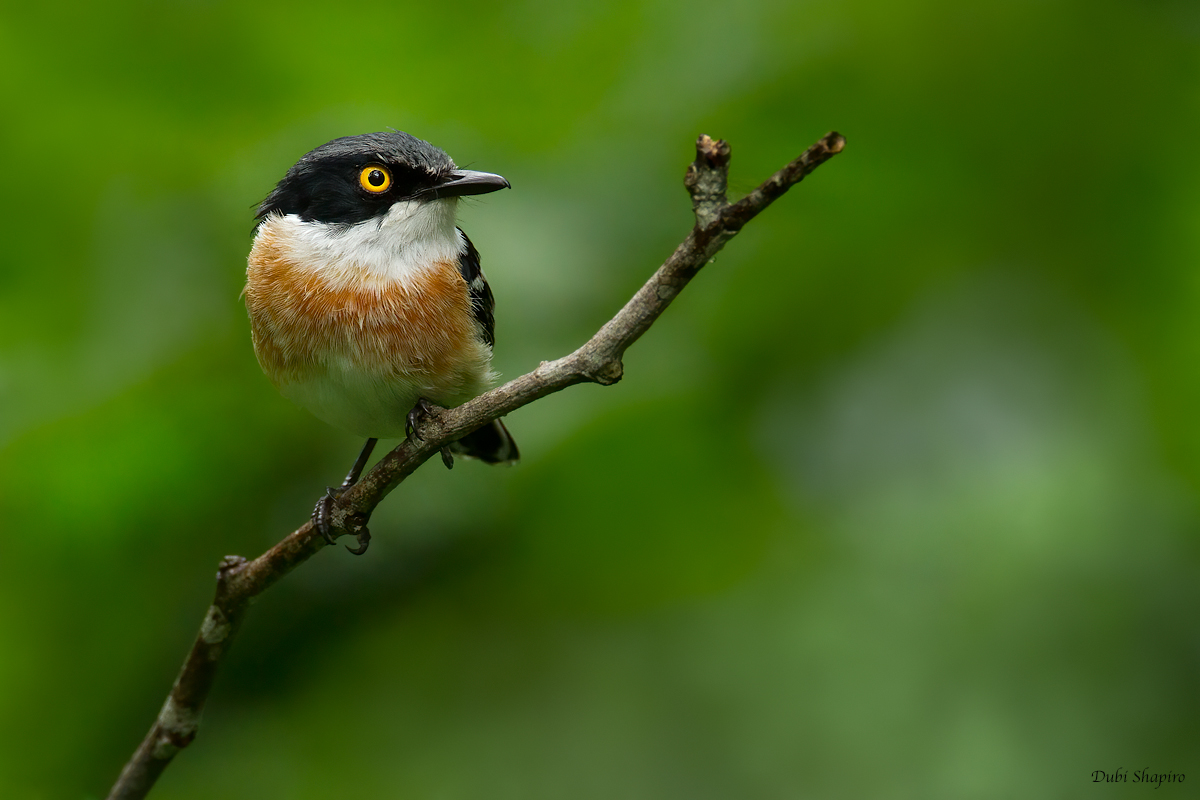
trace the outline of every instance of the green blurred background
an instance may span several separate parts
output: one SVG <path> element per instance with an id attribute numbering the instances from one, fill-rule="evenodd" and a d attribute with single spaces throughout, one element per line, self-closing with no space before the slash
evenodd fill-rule
<path id="1" fill-rule="evenodd" d="M 1193 794 L 1200 741 L 1200 587 L 1200 8 L 1192 0 L 648 3 L 259 4 L 196 1 L 8 5 L 0 14 L 0 227 L 0 798 L 101 798 L 157 713 L 208 604 L 222 555 L 256 555 L 303 521 L 320 491 L 343 474 L 361 444 L 285 402 L 258 370 L 240 300 L 254 205 L 300 154 L 332 137 L 396 126 L 443 146 L 460 164 L 505 174 L 515 188 L 466 204 L 460 222 L 481 250 L 498 303 L 496 367 L 511 378 L 574 348 L 615 311 L 673 248 L 691 223 L 682 177 L 700 132 L 732 142 L 734 192 L 745 192 L 832 128 L 847 135 L 848 149 L 752 223 L 629 353 L 619 386 L 571 388 L 508 417 L 525 459 L 513 469 L 428 465 L 379 507 L 367 557 L 327 549 L 258 601 L 220 674 L 198 738 L 163 775 L 155 798 L 1058 798 L 1145 790 L 1090 784 L 1093 769 L 1186 773 L 1163 793 Z"/>

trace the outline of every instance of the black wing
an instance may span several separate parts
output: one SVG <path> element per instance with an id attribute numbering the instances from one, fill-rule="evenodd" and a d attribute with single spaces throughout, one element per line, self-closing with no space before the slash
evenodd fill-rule
<path id="1" fill-rule="evenodd" d="M 479 323 L 485 342 L 490 346 L 494 346 L 494 297 L 481 268 L 479 253 L 465 233 L 458 229 L 467 246 L 465 251 L 460 255 L 458 264 L 461 275 L 467 283 L 475 319 Z"/>

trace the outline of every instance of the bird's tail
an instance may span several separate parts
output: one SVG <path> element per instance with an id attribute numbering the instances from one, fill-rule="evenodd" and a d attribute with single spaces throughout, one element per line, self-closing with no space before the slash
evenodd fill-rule
<path id="1" fill-rule="evenodd" d="M 519 449 L 501 420 L 496 420 L 465 436 L 461 439 L 450 444 L 450 451 L 456 455 L 478 459 L 490 464 L 512 464 L 519 460 Z"/>

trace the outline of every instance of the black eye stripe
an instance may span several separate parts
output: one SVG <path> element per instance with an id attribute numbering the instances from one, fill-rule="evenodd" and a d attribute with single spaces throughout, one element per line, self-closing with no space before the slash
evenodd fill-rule
<path id="1" fill-rule="evenodd" d="M 440 171 L 403 163 L 387 163 L 373 157 L 323 160 L 304 165 L 304 169 L 289 173 L 260 207 L 260 218 L 271 212 L 299 215 L 302 220 L 354 224 L 385 215 L 394 202 L 420 198 L 438 179 Z"/>

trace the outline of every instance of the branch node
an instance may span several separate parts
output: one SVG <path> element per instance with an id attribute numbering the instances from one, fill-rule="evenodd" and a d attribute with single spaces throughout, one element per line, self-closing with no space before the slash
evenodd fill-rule
<path id="1" fill-rule="evenodd" d="M 224 641 L 232 631 L 232 626 L 227 616 L 216 604 L 210 606 L 209 610 L 201 626 L 200 637 L 207 645 L 215 645 Z"/>
<path id="2" fill-rule="evenodd" d="M 158 737 L 151 753 L 152 758 L 161 761 L 167 761 L 173 758 L 182 748 L 174 743 L 168 735 L 164 733 Z"/>
<path id="3" fill-rule="evenodd" d="M 173 694 L 168 697 L 159 715 L 158 724 L 160 730 L 159 747 L 165 744 L 181 749 L 187 746 L 194 740 L 199 726 L 200 716 L 199 710 L 177 703 Z"/>
<path id="4" fill-rule="evenodd" d="M 587 370 L 586 374 L 595 383 L 605 386 L 612 385 L 620 381 L 623 376 L 623 362 L 618 358 L 612 358 L 602 362 L 594 368 Z"/>
<path id="5" fill-rule="evenodd" d="M 219 564 L 217 576 L 217 581 L 223 581 L 240 568 L 247 563 L 247 559 L 238 555 L 230 555 L 223 558 Z"/>
<path id="6" fill-rule="evenodd" d="M 718 217 L 722 209 L 727 206 L 727 182 L 731 151 L 729 144 L 723 140 L 715 140 L 705 134 L 699 137 L 696 144 L 697 159 L 688 167 L 684 180 L 685 186 L 691 196 L 698 227 L 705 227 Z"/>
<path id="7" fill-rule="evenodd" d="M 731 149 L 729 143 L 723 140 L 715 140 L 706 134 L 702 134 L 697 141 L 697 161 L 703 159 L 708 167 L 727 171 L 731 156 Z"/>

